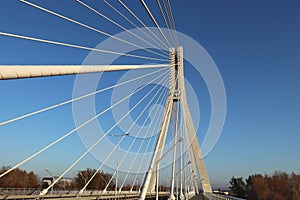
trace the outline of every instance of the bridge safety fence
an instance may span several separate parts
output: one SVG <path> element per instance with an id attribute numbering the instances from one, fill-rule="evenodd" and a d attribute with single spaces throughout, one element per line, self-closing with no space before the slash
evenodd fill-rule
<path id="1" fill-rule="evenodd" d="M 211 193 L 204 193 L 204 195 L 207 199 L 212 200 L 247 200 L 245 199 L 239 198 L 226 195 Z"/>

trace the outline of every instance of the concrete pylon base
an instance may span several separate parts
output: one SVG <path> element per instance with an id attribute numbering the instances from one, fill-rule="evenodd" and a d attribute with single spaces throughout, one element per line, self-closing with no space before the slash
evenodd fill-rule
<path id="1" fill-rule="evenodd" d="M 175 196 L 174 195 L 170 195 L 168 199 L 169 200 L 176 200 Z"/>
<path id="2" fill-rule="evenodd" d="M 181 200 L 185 200 L 185 196 L 182 194 L 180 194 L 179 199 Z"/>

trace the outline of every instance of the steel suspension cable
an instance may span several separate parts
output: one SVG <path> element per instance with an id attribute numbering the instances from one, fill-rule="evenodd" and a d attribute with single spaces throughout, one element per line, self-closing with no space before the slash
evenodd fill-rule
<path id="1" fill-rule="evenodd" d="M 131 171 L 133 164 L 135 161 L 135 159 L 140 151 L 143 144 L 142 142 L 137 152 L 135 155 L 134 160 L 131 164 L 131 165 L 127 173 L 125 178 L 124 178 L 123 182 L 120 187 L 119 192 L 120 192 L 128 176 L 129 172 L 130 171 Z M 134 143 L 139 136 L 142 130 L 143 129 L 140 129 L 137 135 L 134 140 L 133 140 L 128 148 L 127 152 L 126 153 L 121 162 L 121 164 L 123 160 L 124 161 L 128 154 L 131 150 L 133 146 Z M 165 91 L 165 95 L 163 92 L 162 94 L 162 91 L 156 102 L 157 104 L 158 102 L 161 98 L 165 97 L 167 93 Z M 142 125 L 142 127 L 146 124 L 147 118 Z M 144 112 L 146 110 L 142 110 L 144 111 L 139 115 L 141 116 Z M 148 128 L 149 131 L 150 127 L 150 125 Z M 148 103 L 149 105 L 152 101 Z M 147 133 L 145 134 L 148 134 L 148 130 Z M 145 140 L 144 138 L 143 142 Z M 163 94 L 164 94 L 164 96 L 162 95 Z"/>
<path id="2" fill-rule="evenodd" d="M 139 167 L 138 168 L 138 173 L 136 173 L 136 175 L 134 179 L 133 185 L 134 185 L 135 182 L 138 175 L 139 173 L 140 175 L 140 171 L 143 163 L 144 163 L 145 155 L 147 154 L 144 154 L 141 162 L 140 163 Z M 149 147 L 150 147 L 149 144 L 150 144 L 150 140 L 149 140 L 146 148 L 146 152 L 147 152 Z M 151 149 L 153 149 L 155 145 L 155 142 L 153 142 Z M 151 157 L 150 156 L 147 162 L 150 162 Z M 157 118 L 157 123 L 159 122 L 158 119 L 160 119 L 161 118 Z M 144 174 L 142 179 L 144 179 L 144 178 L 146 174 Z M 156 137 L 153 138 L 157 138 L 158 134 L 157 133 Z M 140 189 L 142 186 L 141 184 Z M 133 187 L 133 186 L 132 186 L 131 191 Z M 160 114 L 163 115 L 163 113 Z M 171 80 L 172 82 L 172 79 Z"/>
<path id="3" fill-rule="evenodd" d="M 127 44 L 141 49 L 152 53 L 157 55 L 165 57 L 165 56 L 150 50 L 122 39 L 118 37 L 114 36 L 110 34 L 95 28 L 82 23 L 75 20 L 62 15 L 52 11 L 45 8 L 32 3 L 24 0 L 18 0 L 20 1 L 31 6 L 40 10 L 48 13 L 63 19 L 78 25 L 80 25 L 80 26 L 96 32 L 101 34 L 112 38 Z"/>
<path id="4" fill-rule="evenodd" d="M 103 193 L 105 193 L 108 187 L 116 174 L 116 170 L 115 170 L 112 176 L 108 182 L 104 190 L 103 189 Z M 102 167 L 101 165 L 99 168 L 99 171 Z M 120 162 L 121 165 L 123 160 Z"/>
<path id="5" fill-rule="evenodd" d="M 150 144 L 152 139 L 157 137 L 157 135 L 148 139 L 148 142 L 146 146 L 145 151 L 139 166 L 138 171 L 136 174 L 135 179 L 134 177 L 134 182 L 133 182 L 132 187 L 134 186 L 134 183 L 136 179 L 137 175 L 140 173 L 141 167 L 140 169 L 141 165 L 145 162 L 143 162 L 146 155 L 149 150 Z M 130 167 L 130 169 L 127 173 L 128 175 L 130 170 L 131 172 L 132 166 L 133 168 L 133 163 L 135 163 L 136 162 L 137 154 L 140 153 L 141 149 L 142 148 L 140 148 L 137 153 Z M 157 117 L 156 120 L 154 128 L 155 127 L 159 124 L 158 118 L 159 120 L 162 116 L 162 113 L 160 113 L 160 117 Z M 147 130 L 147 133 L 149 133 L 150 129 L 150 125 Z M 143 145 L 145 140 L 144 138 L 142 146 Z M 155 115 L 159 114 L 158 113 L 157 111 Z M 125 182 L 124 180 L 123 185 Z M 132 190 L 132 188 L 130 189 Z"/>
<path id="6" fill-rule="evenodd" d="M 107 20 L 127 32 L 137 38 L 151 46 L 155 48 L 157 48 L 157 47 L 147 41 L 134 33 L 123 26 L 110 18 L 98 11 L 93 8 L 85 3 L 83 3 L 83 2 L 79 0 L 75 0 L 79 3 L 90 10 Z M 161 54 L 148 49 L 147 51 L 148 51 L 157 55 L 159 55 L 163 57 L 168 58 L 168 56 L 166 56 L 166 52 L 162 52 L 165 54 Z"/>
<path id="7" fill-rule="evenodd" d="M 167 6 L 168 4 L 169 11 L 171 18 L 171 19 L 173 26 L 174 30 L 176 30 L 175 21 L 173 15 L 172 8 L 170 2 L 170 0 L 166 0 L 167 2 Z"/>
<path id="8" fill-rule="evenodd" d="M 183 148 L 183 143 L 180 143 L 179 150 L 179 156 L 180 154 L 179 160 L 180 164 L 179 165 L 179 172 L 176 173 L 179 173 L 180 177 L 179 181 L 178 179 L 177 177 L 177 181 L 181 182 L 180 183 L 180 190 L 179 192 L 181 197 L 183 195 L 182 184 L 182 176 L 183 160 L 182 150 Z M 184 126 L 183 117 L 183 108 L 180 103 L 180 136 L 183 137 L 184 137 L 183 134 L 183 124 Z"/>
<path id="9" fill-rule="evenodd" d="M 109 110 L 122 102 L 145 87 L 146 87 L 146 84 L 135 91 L 134 93 L 130 94 L 124 98 L 108 108 L 99 113 L 95 116 L 86 121 L 79 126 L 72 130 L 67 133 L 61 137 L 44 147 L 35 153 L 17 164 L 13 167 L 1 174 L 0 173 L 0 178 L 17 168 L 30 160 L 43 152 L 51 147 L 57 143 L 61 141 L 70 135 L 78 130 L 91 122 L 96 119 L 100 116 L 105 113 Z M 151 81 L 151 83 L 166 74 L 166 73 L 167 72 L 163 73 Z"/>
<path id="10" fill-rule="evenodd" d="M 155 147 L 155 143 L 156 145 L 155 141 L 152 146 L 152 149 L 156 148 Z M 145 172 L 142 178 L 144 181 L 146 174 Z M 147 162 L 150 162 L 152 158 L 150 156 Z M 141 184 L 140 188 L 140 190 L 142 186 Z M 171 85 L 170 88 L 173 88 Z M 172 82 L 174 81 L 169 81 Z M 174 76 L 173 78 L 175 78 Z M 158 168 L 157 170 L 159 170 Z M 171 77 L 172 77 L 172 76 L 171 75 Z M 177 81 L 177 78 L 176 79 Z M 175 82 L 176 82 L 176 81 L 175 80 Z M 157 135 L 158 137 L 158 134 Z M 141 168 L 141 165 L 140 166 Z"/>
<path id="11" fill-rule="evenodd" d="M 107 185 L 103 191 L 105 192 L 107 189 L 109 185 L 112 180 L 114 175 L 116 174 L 116 169 L 114 173 L 112 176 Z M 152 138 L 149 139 L 146 149 L 146 153 L 148 151 L 148 147 L 149 143 L 150 142 Z M 144 158 L 146 154 L 144 154 L 143 157 L 141 164 L 140 162 L 140 167 L 143 162 Z M 147 130 L 147 134 L 148 133 L 150 129 L 150 125 Z M 157 123 L 158 121 L 158 118 L 156 118 Z M 154 126 L 156 127 L 157 124 Z M 153 138 L 155 138 L 154 136 Z"/>
<path id="12" fill-rule="evenodd" d="M 168 29 L 169 34 L 172 41 L 175 46 L 176 46 L 176 44 L 173 34 L 171 32 L 170 27 L 167 21 L 161 5 L 160 2 L 160 0 L 156 0 L 157 3 L 161 14 L 162 16 L 167 29 Z"/>
<path id="13" fill-rule="evenodd" d="M 156 139 L 152 144 L 151 149 L 154 150 L 157 139 L 158 135 L 158 133 L 156 137 L 153 137 Z M 140 174 L 140 172 L 142 165 L 143 162 L 142 163 L 141 161 L 139 168 L 139 173 L 136 174 Z M 146 163 L 150 163 L 151 161 L 151 157 L 149 157 L 147 161 L 146 162 Z M 142 180 L 145 180 L 146 172 L 145 172 L 142 177 Z M 143 158 L 143 160 L 144 162 L 145 158 L 146 153 Z M 139 188 L 140 190 L 142 187 L 142 183 Z"/>
<path id="14" fill-rule="evenodd" d="M 163 37 L 169 46 L 170 48 L 171 46 L 168 40 L 165 35 L 162 31 L 160 27 L 152 13 L 148 7 L 144 0 L 140 0 L 140 1 L 146 10 L 148 14 L 154 23 L 155 25 L 158 29 L 160 33 Z"/>
<path id="15" fill-rule="evenodd" d="M 182 172 L 184 159 L 183 155 L 184 155 L 183 153 L 184 145 L 182 142 L 180 145 L 180 151 L 181 149 L 180 156 L 180 193 L 182 197 L 183 193 L 183 170 Z M 181 135 L 183 138 L 184 136 L 184 122 L 182 122 Z"/>
<path id="16" fill-rule="evenodd" d="M 46 194 L 50 188 L 54 186 L 63 176 L 67 173 L 83 158 L 96 146 L 102 141 L 105 136 L 109 134 L 122 120 L 144 100 L 158 85 L 154 86 L 146 96 L 145 96 L 134 106 L 121 118 L 120 118 L 118 122 L 117 122 L 102 136 L 85 152 L 74 162 L 50 185 L 39 194 L 43 195 Z M 135 90 L 131 95 L 137 93 L 135 92 L 140 90 Z M 144 85 L 145 87 L 149 85 L 149 84 L 153 82 L 149 82 L 148 84 Z M 162 79 L 159 83 L 163 82 L 163 80 Z"/>
<path id="17" fill-rule="evenodd" d="M 145 100 L 148 95 L 154 91 L 154 89 L 160 84 L 158 84 L 150 90 L 146 96 L 145 96 L 128 111 L 123 117 L 118 120 L 115 125 L 110 128 L 100 139 L 101 139 L 97 144 L 106 136 L 123 120 L 126 116 L 130 114 L 130 112 L 134 110 L 139 104 Z M 90 179 L 81 190 L 81 191 L 85 190 L 85 189 L 92 180 L 96 175 L 105 163 L 110 157 L 114 150 L 120 145 L 124 138 L 124 136 L 119 142 L 119 144 L 114 147 L 116 148 L 113 149 L 102 163 L 99 168 L 98 168 Z M 154 99 L 154 97 L 160 92 L 156 92 L 156 93 L 152 99 Z M 129 128 L 126 133 L 126 134 L 130 132 L 128 131 L 132 129 L 131 128 Z M 146 110 L 147 106 L 144 108 L 144 112 Z M 136 119 L 135 122 L 141 117 L 139 116 L 140 117 Z M 164 81 L 162 80 L 159 82 L 161 83 Z"/>
<path id="18" fill-rule="evenodd" d="M 120 0 L 117 1 L 120 3 L 133 17 L 134 15 L 135 20 L 136 18 L 138 22 L 139 20 L 139 24 L 140 23 L 154 36 L 166 49 L 169 49 L 169 47 L 163 42 L 162 41 L 155 33 L 154 34 L 152 30 L 151 32 L 151 29 L 142 22 L 139 17 L 137 17 L 133 11 L 126 6 L 126 4 L 125 4 Z"/>
<path id="19" fill-rule="evenodd" d="M 0 35 L 11 37 L 28 40 L 45 43 L 52 44 L 56 45 L 69 47 L 86 50 L 94 51 L 103 53 L 112 54 L 130 57 L 145 59 L 149 60 L 162 61 L 169 61 L 165 59 L 152 58 L 154 57 L 141 56 L 132 54 L 117 52 L 108 50 L 104 50 L 90 47 L 83 46 L 72 44 L 55 41 L 48 40 L 39 38 L 30 37 L 22 35 L 15 34 L 4 32 L 0 32 Z"/>
<path id="20" fill-rule="evenodd" d="M 143 163 L 144 165 L 144 162 L 147 152 L 154 148 L 155 141 L 156 137 L 157 139 L 157 133 L 156 136 L 149 139 L 148 138 L 148 142 L 146 146 L 144 154 L 138 168 L 135 178 L 132 180 L 134 180 L 132 186 L 131 191 L 133 187 L 137 178 L 138 174 L 140 174 L 141 169 L 142 165 Z M 159 123 L 158 119 L 160 119 L 162 116 L 162 112 L 161 114 L 160 112 L 161 116 L 156 120 L 156 125 L 160 124 Z M 150 146 L 152 138 L 153 139 L 154 139 L 153 143 L 152 141 L 152 146 Z M 150 160 L 150 157 L 147 162 L 146 162 L 147 164 Z M 134 163 L 136 160 L 135 158 L 135 160 Z"/>
<path id="21" fill-rule="evenodd" d="M 192 156 L 192 149 L 191 142 L 188 137 L 187 138 L 189 139 L 186 139 L 190 141 L 186 141 L 189 142 L 189 146 L 190 146 L 188 153 L 188 158 L 190 162 L 193 158 L 194 159 Z M 190 164 L 190 173 L 189 171 L 190 175 L 189 175 L 192 179 L 191 175 L 192 175 L 194 171 L 192 170 L 194 170 L 192 164 Z M 191 181 L 188 182 L 191 183 Z M 190 183 L 190 185 L 189 188 L 191 185 Z"/>
<path id="22" fill-rule="evenodd" d="M 102 1 L 105 3 L 117 13 L 121 16 L 127 21 L 141 32 L 150 39 L 157 44 L 161 46 L 160 47 L 164 47 L 161 44 L 147 33 L 139 27 L 127 17 L 123 14 L 117 9 L 112 5 L 105 0 Z M 166 52 L 162 50 L 159 47 L 159 52 L 160 51 L 164 53 L 166 53 Z"/>
<path id="23" fill-rule="evenodd" d="M 179 45 L 179 43 L 177 34 L 176 30 L 175 23 L 172 12 L 171 8 L 171 4 L 170 4 L 169 0 L 166 0 L 168 2 L 166 3 L 165 4 L 165 0 L 164 0 L 162 0 L 165 8 L 166 9 L 168 18 L 172 27 L 173 33 L 174 31 L 174 36 L 176 40 L 177 44 L 178 47 Z"/>
<path id="24" fill-rule="evenodd" d="M 168 18 L 168 23 L 170 27 L 171 30 L 169 31 L 172 32 L 172 35 L 175 40 L 176 44 L 177 48 L 178 47 L 176 37 L 174 30 L 174 28 L 170 18 L 170 15 L 169 10 L 167 6 L 165 1 L 163 0 L 162 1 L 163 5 L 166 12 L 167 20 Z"/>
<path id="25" fill-rule="evenodd" d="M 161 69 L 156 71 L 155 71 L 141 76 L 136 78 L 131 79 L 127 81 L 122 82 L 115 85 L 110 86 L 85 95 L 66 101 L 50 106 L 33 112 L 17 117 L 14 118 L 0 123 L 0 126 L 2 126 L 19 120 L 35 115 L 52 109 L 57 108 L 61 106 L 66 105 L 73 102 L 83 99 L 90 96 L 95 95 L 102 92 L 106 91 L 110 89 L 116 88 L 116 87 L 124 85 L 124 84 L 132 82 L 151 75 L 164 70 L 165 69 Z"/>
<path id="26" fill-rule="evenodd" d="M 187 128 L 187 123 L 185 117 L 184 115 L 184 120 L 183 133 L 182 133 L 184 136 L 186 138 L 184 144 L 183 142 L 184 148 L 184 154 L 183 152 L 184 158 L 184 166 L 186 166 L 183 171 L 184 175 L 184 183 L 185 193 L 187 193 L 188 186 L 187 185 L 187 181 L 189 168 L 188 164 L 189 166 L 189 157 L 188 159 L 189 148 L 191 148 L 191 147 L 188 142 L 189 142 L 190 137 L 189 139 L 187 132 L 188 131 Z M 183 107 L 182 109 L 184 109 Z"/>

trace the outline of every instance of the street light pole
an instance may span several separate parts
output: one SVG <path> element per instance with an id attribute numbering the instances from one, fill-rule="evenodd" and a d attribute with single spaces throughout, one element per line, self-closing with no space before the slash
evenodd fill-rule
<path id="1" fill-rule="evenodd" d="M 86 179 L 83 175 L 82 172 L 79 172 L 79 175 L 84 179 L 85 183 L 85 186 L 87 184 L 87 180 Z M 86 191 L 86 188 L 85 189 Z"/>
<path id="2" fill-rule="evenodd" d="M 139 178 L 137 178 L 137 186 L 136 190 L 139 192 L 140 192 L 140 188 L 138 182 L 139 184 Z"/>
<path id="3" fill-rule="evenodd" d="M 177 142 L 172 145 L 174 146 L 172 146 L 167 150 L 165 154 L 160 157 L 156 162 L 156 200 L 158 200 L 158 196 L 159 184 L 159 172 L 158 165 L 161 160 L 177 145 L 177 143 L 179 143 L 183 141 L 183 137 L 180 137 Z"/>
<path id="4" fill-rule="evenodd" d="M 120 138 L 126 136 L 130 135 L 128 134 L 130 133 L 127 133 L 123 134 L 108 134 L 113 137 L 117 137 L 118 138 L 117 149 L 118 147 L 117 158 L 116 175 L 116 179 L 115 190 L 115 196 L 117 196 L 118 180 L 118 173 L 119 163 L 119 159 L 120 143 Z"/>
<path id="5" fill-rule="evenodd" d="M 178 176 L 177 175 L 179 174 L 176 174 L 176 200 L 178 200 L 178 191 L 179 193 L 178 188 Z"/>
<path id="6" fill-rule="evenodd" d="M 177 187 L 176 185 L 177 194 L 176 197 L 177 195 L 177 200 L 178 200 L 178 175 L 181 175 L 181 173 L 190 163 L 191 165 L 191 161 L 187 161 L 189 162 L 181 169 L 180 170 L 180 171 L 176 173 L 176 179 Z M 181 191 L 182 189 L 182 184 L 181 186 Z"/>
<path id="7" fill-rule="evenodd" d="M 54 177 L 48 169 L 46 167 L 45 171 L 47 171 L 52 178 L 51 185 L 54 181 Z M 53 194 L 53 190 L 54 184 L 51 188 L 51 196 Z"/>
<path id="8" fill-rule="evenodd" d="M 190 185 L 193 179 L 194 171 L 191 171 L 191 173 L 186 175 L 185 179 L 186 187 L 187 192 L 185 192 L 186 196 L 186 199 L 189 199 L 190 195 Z"/>
<path id="9" fill-rule="evenodd" d="M 103 176 L 101 176 L 102 179 L 105 183 L 107 186 L 107 182 Z"/>

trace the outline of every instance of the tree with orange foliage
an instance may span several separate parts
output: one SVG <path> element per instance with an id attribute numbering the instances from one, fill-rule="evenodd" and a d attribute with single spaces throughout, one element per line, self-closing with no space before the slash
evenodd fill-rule
<path id="1" fill-rule="evenodd" d="M 36 175 L 32 172 L 28 173 L 24 170 L 22 170 L 18 168 L 16 168 L 9 173 L 7 174 L 3 177 L 1 177 L 0 182 L 0 187 L 3 188 L 34 188 L 38 186 L 38 180 L 37 175 Z M 0 170 L 0 174 L 1 174 L 10 169 L 10 167 L 2 167 Z"/>
<path id="2" fill-rule="evenodd" d="M 293 173 L 290 175 L 284 172 L 280 172 L 276 171 L 272 176 L 256 174 L 250 176 L 246 179 L 246 185 L 243 181 L 242 178 L 232 178 L 230 182 L 231 186 L 231 193 L 236 196 L 244 198 L 245 196 L 249 200 L 300 200 L 300 175 Z M 246 186 L 246 195 L 243 195 L 243 188 L 245 184 Z"/>

